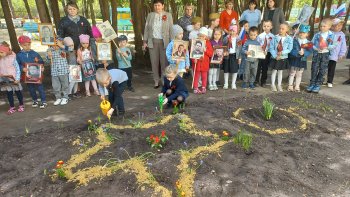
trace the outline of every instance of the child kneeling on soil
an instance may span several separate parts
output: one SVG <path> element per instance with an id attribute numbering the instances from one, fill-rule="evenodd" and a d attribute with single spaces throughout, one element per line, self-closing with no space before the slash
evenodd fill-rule
<path id="1" fill-rule="evenodd" d="M 127 74 L 126 72 L 119 69 L 113 69 L 109 70 L 101 68 L 97 70 L 96 75 L 96 80 L 99 85 L 99 90 L 101 95 L 101 99 L 105 101 L 105 97 L 106 93 L 104 87 L 106 87 L 108 91 L 108 99 L 111 104 L 111 108 L 107 113 L 108 118 L 112 115 L 117 115 L 117 113 L 114 113 L 115 110 L 118 109 L 118 113 L 119 115 L 123 115 L 125 112 L 124 104 L 122 95 L 126 86 L 128 78 Z"/>
<path id="2" fill-rule="evenodd" d="M 166 97 L 163 102 L 163 105 L 167 104 L 169 106 L 174 105 L 178 105 L 181 103 L 185 102 L 185 100 L 189 95 L 187 88 L 183 80 L 177 73 L 177 69 L 175 65 L 169 65 L 165 70 L 164 85 L 160 94 L 161 95 Z"/>

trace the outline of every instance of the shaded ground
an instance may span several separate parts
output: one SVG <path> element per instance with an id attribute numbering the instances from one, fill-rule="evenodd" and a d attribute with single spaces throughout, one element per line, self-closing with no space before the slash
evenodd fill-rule
<path id="1" fill-rule="evenodd" d="M 298 129 L 300 122 L 290 114 L 277 111 L 270 124 L 266 123 L 258 113 L 263 96 L 246 95 L 224 100 L 219 98 L 200 101 L 205 96 L 199 96 L 198 101 L 191 101 L 187 106 L 184 113 L 193 119 L 199 129 L 203 129 L 219 134 L 225 129 L 234 135 L 238 130 L 242 129 L 253 134 L 253 142 L 250 154 L 246 154 L 240 147 L 231 142 L 223 146 L 219 154 L 205 154 L 195 159 L 197 163 L 192 169 L 196 168 L 197 173 L 194 180 L 193 191 L 195 196 L 348 196 L 350 192 L 350 186 L 348 181 L 350 177 L 350 153 L 348 149 L 350 142 L 350 112 L 342 109 L 349 109 L 349 103 L 318 95 L 305 93 L 297 94 L 287 93 L 266 95 L 280 108 L 299 107 L 296 113 L 310 122 L 305 130 Z M 96 143 L 93 135 L 88 133 L 83 123 L 74 127 L 69 127 L 46 129 L 25 136 L 7 137 L 0 138 L 0 188 L 3 196 L 18 196 L 32 194 L 36 196 L 114 196 L 150 196 L 154 190 L 146 185 L 135 184 L 136 180 L 135 175 L 131 172 L 117 171 L 112 175 L 99 180 L 95 179 L 86 186 L 76 187 L 76 183 L 69 183 L 60 180 L 53 182 L 48 176 L 55 165 L 56 161 L 62 159 L 67 161 L 72 154 L 78 153 L 80 148 L 72 145 L 73 141 L 79 137 L 87 142 L 86 146 L 91 147 Z M 112 129 L 111 132 L 118 140 L 91 157 L 89 161 L 78 166 L 78 169 L 105 163 L 106 159 L 111 158 L 122 161 L 134 156 L 153 151 L 154 155 L 145 160 L 145 165 L 158 183 L 169 189 L 176 196 L 174 184 L 179 178 L 178 166 L 180 159 L 180 150 L 191 150 L 196 147 L 210 145 L 212 142 L 211 138 L 182 133 L 175 118 L 164 126 L 158 126 L 148 129 L 124 129 L 120 130 Z M 233 114 L 240 106 L 248 110 L 241 114 L 248 120 L 256 122 L 267 128 L 283 127 L 290 128 L 293 132 L 285 134 L 271 135 L 231 119 Z M 143 105 L 129 113 L 124 120 L 120 119 L 114 120 L 114 124 L 129 124 L 129 119 L 137 121 L 137 110 L 145 113 L 144 122 L 156 120 L 157 116 L 148 106 L 152 106 L 153 102 L 146 101 Z M 159 152 L 151 149 L 145 141 L 145 137 L 151 134 L 158 133 L 163 129 L 167 130 L 170 140 L 167 146 Z M 294 124 L 288 123 L 288 118 L 292 119 Z M 164 113 L 170 113 L 169 109 Z"/>

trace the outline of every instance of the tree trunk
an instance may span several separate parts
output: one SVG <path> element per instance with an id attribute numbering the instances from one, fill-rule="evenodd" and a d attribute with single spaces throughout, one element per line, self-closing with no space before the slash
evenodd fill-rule
<path id="1" fill-rule="evenodd" d="M 349 7 L 347 9 L 346 14 L 344 22 L 345 20 L 345 22 L 343 26 L 343 30 L 342 28 L 343 32 L 346 32 L 347 22 L 349 17 L 350 11 L 350 4 Z M 349 30 L 350 32 L 350 29 Z M 349 54 L 349 51 L 348 52 Z"/>
<path id="2" fill-rule="evenodd" d="M 25 5 L 25 6 L 28 16 L 29 19 L 33 19 L 31 12 L 30 7 L 28 3 L 28 0 L 23 0 L 23 1 Z"/>
<path id="3" fill-rule="evenodd" d="M 130 5 L 132 17 L 134 33 L 135 35 L 135 45 L 136 55 L 135 59 L 145 60 L 144 55 L 144 53 L 142 49 L 143 41 L 143 31 L 144 27 L 142 26 L 143 24 L 143 12 L 139 12 L 142 10 L 143 10 L 144 4 L 143 5 L 144 1 L 142 0 L 130 0 Z"/>
<path id="4" fill-rule="evenodd" d="M 287 2 L 287 7 L 285 15 L 286 17 L 286 21 L 288 21 L 290 17 L 292 6 L 293 8 L 293 0 L 291 0 Z"/>
<path id="5" fill-rule="evenodd" d="M 50 7 L 51 5 L 51 10 L 54 21 L 56 28 L 57 29 L 60 19 L 60 14 L 58 0 L 51 0 Z"/>
<path id="6" fill-rule="evenodd" d="M 69 14 L 68 13 L 66 9 L 66 4 L 65 0 L 59 0 L 61 1 L 61 5 L 64 11 L 65 15 Z"/>
<path id="7" fill-rule="evenodd" d="M 178 11 L 177 6 L 175 0 L 170 0 L 170 3 L 171 11 L 173 19 L 173 23 L 175 24 L 177 23 L 178 15 Z"/>
<path id="8" fill-rule="evenodd" d="M 310 28 L 311 26 L 310 34 L 310 38 L 312 38 L 314 34 L 315 29 L 314 27 L 316 15 L 316 13 L 318 5 L 318 0 L 313 0 L 312 3 L 312 7 L 316 8 L 315 9 L 313 13 L 310 18 Z"/>
<path id="9" fill-rule="evenodd" d="M 109 9 L 109 1 L 103 0 L 99 0 L 101 10 L 103 21 L 110 20 Z"/>
<path id="10" fill-rule="evenodd" d="M 197 5 L 196 16 L 203 17 L 202 13 L 203 7 L 203 0 L 197 0 Z"/>
<path id="11" fill-rule="evenodd" d="M 321 22 L 322 20 L 324 15 L 323 15 L 326 4 L 326 0 L 321 0 L 320 3 L 320 9 L 319 18 Z"/>
<path id="12" fill-rule="evenodd" d="M 117 32 L 117 28 L 118 30 L 117 25 L 118 20 L 117 16 L 118 18 L 117 8 L 118 4 L 117 6 L 117 0 L 109 0 L 111 1 L 112 17 L 112 26 L 113 26 L 115 31 Z"/>
<path id="13" fill-rule="evenodd" d="M 280 0 L 279 3 L 279 7 L 283 9 L 285 8 L 285 0 Z"/>
<path id="14" fill-rule="evenodd" d="M 11 14 L 13 18 L 16 18 L 16 16 L 12 1 L 13 0 L 8 0 L 8 3 L 10 8 Z"/>
<path id="15" fill-rule="evenodd" d="M 39 16 L 41 23 L 51 23 L 51 20 L 47 10 L 47 5 L 45 0 L 35 0 L 36 2 L 36 4 Z"/>
<path id="16" fill-rule="evenodd" d="M 327 0 L 326 3 L 326 11 L 325 16 L 327 19 L 330 15 L 331 8 L 332 4 L 332 1 Z"/>
<path id="17" fill-rule="evenodd" d="M 86 18 L 90 18 L 89 14 L 89 10 L 87 0 L 83 0 L 83 2 L 84 14 Z"/>
<path id="18" fill-rule="evenodd" d="M 15 28 L 13 23 L 11 9 L 10 11 L 10 6 L 8 0 L 1 0 L 1 5 L 3 10 L 4 16 L 6 23 L 10 39 L 11 47 L 14 52 L 17 53 L 21 50 L 20 49 L 17 39 Z"/>
<path id="19" fill-rule="evenodd" d="M 207 0 L 203 0 L 202 2 L 203 2 L 202 8 L 202 12 L 201 14 L 203 22 L 202 26 L 204 26 L 208 24 L 209 11 L 208 7 Z M 205 13 L 207 14 L 204 14 Z"/>
<path id="20" fill-rule="evenodd" d="M 338 2 L 338 7 L 343 3 L 343 2 L 344 1 L 340 0 Z"/>
<path id="21" fill-rule="evenodd" d="M 88 2 L 90 9 L 91 18 L 92 22 L 92 25 L 96 25 L 96 19 L 93 6 L 94 0 L 89 0 Z"/>

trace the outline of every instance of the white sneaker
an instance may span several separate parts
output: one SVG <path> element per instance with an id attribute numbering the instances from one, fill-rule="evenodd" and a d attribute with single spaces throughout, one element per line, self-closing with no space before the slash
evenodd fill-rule
<path id="1" fill-rule="evenodd" d="M 332 88 L 333 86 L 333 84 L 331 83 L 329 83 L 327 84 L 328 88 Z"/>
<path id="2" fill-rule="evenodd" d="M 271 85 L 271 89 L 273 92 L 277 92 L 276 86 L 275 85 Z"/>
<path id="3" fill-rule="evenodd" d="M 217 85 L 213 85 L 213 89 L 215 90 L 219 90 L 218 89 Z"/>
<path id="4" fill-rule="evenodd" d="M 63 98 L 60 104 L 61 105 L 66 105 L 68 103 L 68 99 L 64 98 Z"/>
<path id="5" fill-rule="evenodd" d="M 232 89 L 235 90 L 237 89 L 236 84 L 232 84 Z"/>
<path id="6" fill-rule="evenodd" d="M 211 85 L 209 85 L 209 89 L 210 91 L 214 90 L 213 86 Z"/>
<path id="7" fill-rule="evenodd" d="M 56 106 L 60 104 L 62 100 L 63 99 L 57 99 L 54 103 L 53 105 Z"/>
<path id="8" fill-rule="evenodd" d="M 228 89 L 228 84 L 224 84 L 223 89 Z"/>
<path id="9" fill-rule="evenodd" d="M 278 85 L 280 86 L 277 86 L 277 88 L 279 92 L 283 92 L 282 86 Z"/>

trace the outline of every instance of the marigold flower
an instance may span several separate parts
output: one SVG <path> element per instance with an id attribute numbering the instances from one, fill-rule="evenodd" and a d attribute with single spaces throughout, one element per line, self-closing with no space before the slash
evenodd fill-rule
<path id="1" fill-rule="evenodd" d="M 182 197 L 185 197 L 185 192 L 182 191 L 181 194 Z"/>
<path id="2" fill-rule="evenodd" d="M 58 164 L 63 165 L 64 163 L 65 162 L 61 160 L 57 162 Z"/>
<path id="3" fill-rule="evenodd" d="M 88 123 L 91 124 L 93 122 L 90 120 L 88 120 Z"/>
<path id="4" fill-rule="evenodd" d="M 154 135 L 153 134 L 150 136 L 150 140 L 153 140 L 154 139 Z"/>
<path id="5" fill-rule="evenodd" d="M 227 131 L 223 131 L 223 136 L 229 136 L 229 133 Z"/>
<path id="6" fill-rule="evenodd" d="M 58 164 L 56 166 L 57 169 L 61 168 L 61 166 L 62 165 Z"/>
<path id="7" fill-rule="evenodd" d="M 161 133 L 161 137 L 165 137 L 166 132 L 165 131 L 164 129 Z"/>

